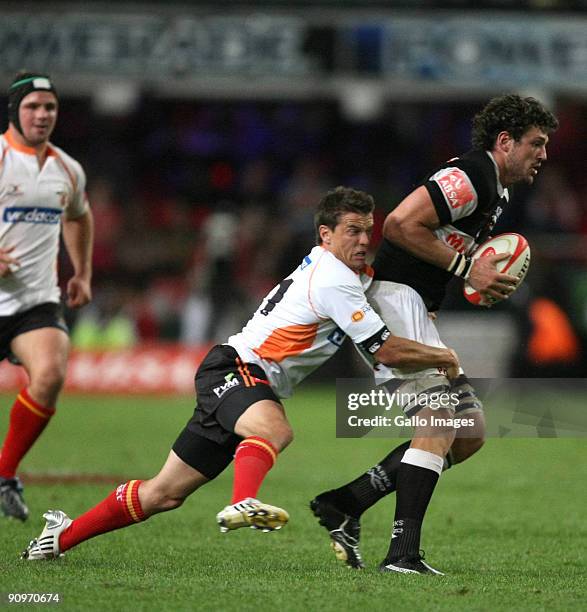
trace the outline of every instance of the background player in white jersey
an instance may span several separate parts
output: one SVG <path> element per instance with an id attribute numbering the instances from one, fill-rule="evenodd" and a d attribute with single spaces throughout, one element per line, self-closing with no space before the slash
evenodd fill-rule
<path id="1" fill-rule="evenodd" d="M 391 335 L 381 319 L 368 304 L 364 292 L 371 282 L 371 271 L 365 261 L 373 224 L 373 199 L 364 193 L 340 186 L 321 199 L 315 219 L 318 243 L 295 270 L 270 293 L 241 332 L 229 338 L 226 344 L 215 346 L 204 359 L 195 376 L 197 404 L 194 414 L 178 437 L 161 471 L 153 479 L 143 481 L 133 480 L 122 484 L 104 500 L 72 522 L 62 511 L 50 511 L 44 515 L 48 523 L 38 539 L 33 540 L 23 555 L 30 559 L 53 558 L 88 538 L 147 519 L 154 514 L 176 508 L 194 491 L 220 474 L 234 460 L 233 502 L 216 515 L 221 531 L 250 526 L 265 530 L 278 529 L 288 521 L 288 513 L 283 509 L 260 502 L 256 496 L 263 480 L 281 451 L 291 442 L 293 435 L 280 399 L 290 395 L 293 387 L 336 352 L 346 335 L 381 362 L 394 367 L 445 367 L 450 376 L 456 376 L 459 368 L 456 354 L 445 348 L 435 348 Z"/>
<path id="2" fill-rule="evenodd" d="M 473 121 L 473 150 L 436 168 L 421 185 L 406 197 L 387 217 L 383 228 L 384 240 L 373 263 L 375 277 L 367 296 L 392 333 L 434 346 L 444 347 L 433 320 L 444 296 L 447 283 L 456 276 L 464 278 L 485 296 L 501 298 L 508 295 L 516 278 L 496 272 L 495 264 L 508 255 L 496 255 L 478 259 L 473 266 L 469 257 L 476 246 L 487 239 L 503 209 L 511 200 L 511 185 L 520 182 L 532 183 L 546 157 L 547 135 L 558 127 L 557 119 L 535 99 L 508 95 L 492 99 Z M 459 396 L 456 415 L 475 419 L 474 427 L 462 427 L 456 437 L 453 429 L 440 434 L 417 427 L 413 439 L 397 447 L 376 465 L 350 483 L 317 496 L 311 503 L 312 510 L 329 532 L 337 555 L 353 568 L 364 567 L 359 550 L 360 515 L 380 499 L 397 489 L 397 496 L 393 534 L 388 553 L 381 565 L 382 571 L 421 573 L 439 573 L 421 560 L 419 550 L 422 521 L 441 471 L 471 456 L 482 446 L 485 427 L 482 406 L 465 375 L 461 373 L 449 390 Z M 380 382 L 415 377 L 408 373 L 376 364 L 374 374 Z M 425 379 L 432 387 L 449 383 L 433 370 L 416 373 L 420 388 L 426 388 Z M 403 409 L 411 417 L 419 408 L 418 402 Z"/>
<path id="3" fill-rule="evenodd" d="M 75 272 L 67 284 L 67 305 L 75 309 L 90 302 L 91 261 L 93 237 L 93 220 L 85 194 L 85 175 L 79 163 L 48 141 L 57 121 L 58 97 L 51 81 L 46 75 L 19 73 L 8 89 L 9 128 L 0 138 L 0 359 L 7 357 L 24 366 L 29 378 L 28 386 L 21 390 L 11 410 L 9 426 L 0 455 L 0 509 L 4 515 L 25 521 L 29 513 L 22 496 L 22 486 L 15 474 L 21 460 L 40 435 L 55 412 L 55 405 L 64 380 L 69 347 L 68 331 L 62 313 L 57 275 L 57 261 L 61 231 Z"/>

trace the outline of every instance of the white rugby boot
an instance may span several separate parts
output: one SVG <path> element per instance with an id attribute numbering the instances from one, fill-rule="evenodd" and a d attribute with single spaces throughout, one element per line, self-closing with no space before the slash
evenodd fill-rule
<path id="1" fill-rule="evenodd" d="M 216 518 L 222 533 L 226 532 L 244 527 L 249 527 L 267 532 L 281 529 L 289 521 L 289 514 L 284 509 L 266 504 L 254 498 L 246 498 L 237 503 L 227 506 L 217 514 Z"/>
<path id="2" fill-rule="evenodd" d="M 42 515 L 46 520 L 46 524 L 42 532 L 39 537 L 32 540 L 22 554 L 23 559 L 31 560 L 54 559 L 62 556 L 59 546 L 59 536 L 65 529 L 71 525 L 73 521 L 62 511 L 57 510 L 49 510 Z"/>

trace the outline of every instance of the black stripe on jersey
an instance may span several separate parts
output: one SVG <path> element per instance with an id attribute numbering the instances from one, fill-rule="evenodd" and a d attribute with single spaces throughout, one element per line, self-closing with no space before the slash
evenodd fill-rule
<path id="1" fill-rule="evenodd" d="M 430 196 L 439 219 L 440 227 L 452 223 L 452 219 L 450 211 L 446 203 L 444 196 L 440 187 L 436 181 L 430 181 L 430 180 L 423 184 Z"/>
<path id="2" fill-rule="evenodd" d="M 383 344 L 390 336 L 391 334 L 387 327 L 385 325 L 377 332 L 367 339 L 359 343 L 358 344 L 360 348 L 370 355 L 373 355 Z"/>

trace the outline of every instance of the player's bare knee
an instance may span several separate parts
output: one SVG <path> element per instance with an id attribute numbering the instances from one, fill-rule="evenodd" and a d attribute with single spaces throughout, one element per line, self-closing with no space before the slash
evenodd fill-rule
<path id="1" fill-rule="evenodd" d="M 292 429 L 286 421 L 263 428 L 260 428 L 257 433 L 252 434 L 263 438 L 267 440 L 280 452 L 286 448 L 293 440 L 294 435 Z"/>
<path id="2" fill-rule="evenodd" d="M 30 390 L 32 397 L 44 405 L 54 405 L 65 381 L 65 369 L 57 365 L 49 365 L 38 370 L 31 375 Z"/>

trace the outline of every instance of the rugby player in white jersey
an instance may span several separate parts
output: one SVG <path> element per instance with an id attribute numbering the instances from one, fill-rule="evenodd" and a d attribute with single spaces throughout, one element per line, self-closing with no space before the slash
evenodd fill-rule
<path id="1" fill-rule="evenodd" d="M 546 157 L 549 134 L 559 126 L 556 118 L 535 99 L 511 94 L 492 99 L 473 121 L 473 150 L 450 160 L 438 167 L 388 215 L 383 228 L 384 239 L 374 259 L 374 281 L 366 295 L 392 333 L 434 346 L 444 347 L 434 323 L 435 314 L 443 299 L 447 284 L 456 277 L 464 278 L 485 296 L 502 299 L 511 292 L 515 277 L 497 272 L 496 263 L 508 255 L 482 257 L 473 264 L 470 256 L 475 247 L 487 239 L 503 209 L 510 204 L 513 184 L 521 182 L 532 183 Z M 434 369 L 412 373 L 374 363 L 376 381 L 394 387 L 403 379 L 403 391 L 407 397 L 418 389 L 429 395 L 444 389 L 459 398 L 454 409 L 456 418 L 466 417 L 474 425 L 441 431 L 425 426 L 417 426 L 412 440 L 399 445 L 377 464 L 346 485 L 320 494 L 311 503 L 312 510 L 329 532 L 336 555 L 354 569 L 363 567 L 359 546 L 361 514 L 392 491 L 397 491 L 395 517 L 389 550 L 379 569 L 384 572 L 440 574 L 423 560 L 419 548 L 422 522 L 441 471 L 470 457 L 483 446 L 484 420 L 482 405 L 463 372 L 450 383 Z M 407 416 L 424 414 L 417 400 L 403 407 Z"/>
<path id="2" fill-rule="evenodd" d="M 41 434 L 55 412 L 56 402 L 64 381 L 69 348 L 68 332 L 61 309 L 57 273 L 57 261 L 61 231 L 75 273 L 67 282 L 67 305 L 77 309 L 90 301 L 91 262 L 94 224 L 85 193 L 85 174 L 79 163 L 49 141 L 57 120 L 58 98 L 50 78 L 41 74 L 19 73 L 8 89 L 9 128 L 0 137 L 0 359 L 8 358 L 24 367 L 28 376 L 28 385 L 20 391 L 11 410 L 8 430 L 0 453 L 0 509 L 3 515 L 24 521 L 28 517 L 21 481 L 15 476 L 19 463 Z"/>
<path id="3" fill-rule="evenodd" d="M 393 367 L 414 368 L 436 367 L 445 369 L 451 378 L 457 375 L 459 365 L 455 352 L 445 348 L 435 348 L 391 335 L 381 319 L 368 304 L 364 292 L 372 280 L 366 259 L 373 223 L 373 198 L 362 192 L 340 186 L 321 199 L 315 219 L 318 243 L 291 274 L 270 292 L 241 332 L 230 337 L 226 344 L 214 346 L 201 364 L 195 376 L 197 404 L 194 414 L 178 437 L 161 471 L 149 481 L 132 480 L 121 485 L 99 504 L 73 521 L 62 511 L 47 511 L 45 528 L 22 555 L 31 560 L 53 558 L 83 541 L 100 534 L 145 520 L 154 514 L 179 507 L 191 493 L 220 474 L 234 460 L 233 500 L 216 517 L 221 531 L 252 527 L 267 531 L 281 528 L 289 519 L 286 510 L 259 501 L 256 497 L 262 482 L 278 455 L 294 438 L 281 399 L 290 396 L 295 386 L 336 352 L 346 335 L 381 362 Z"/>

